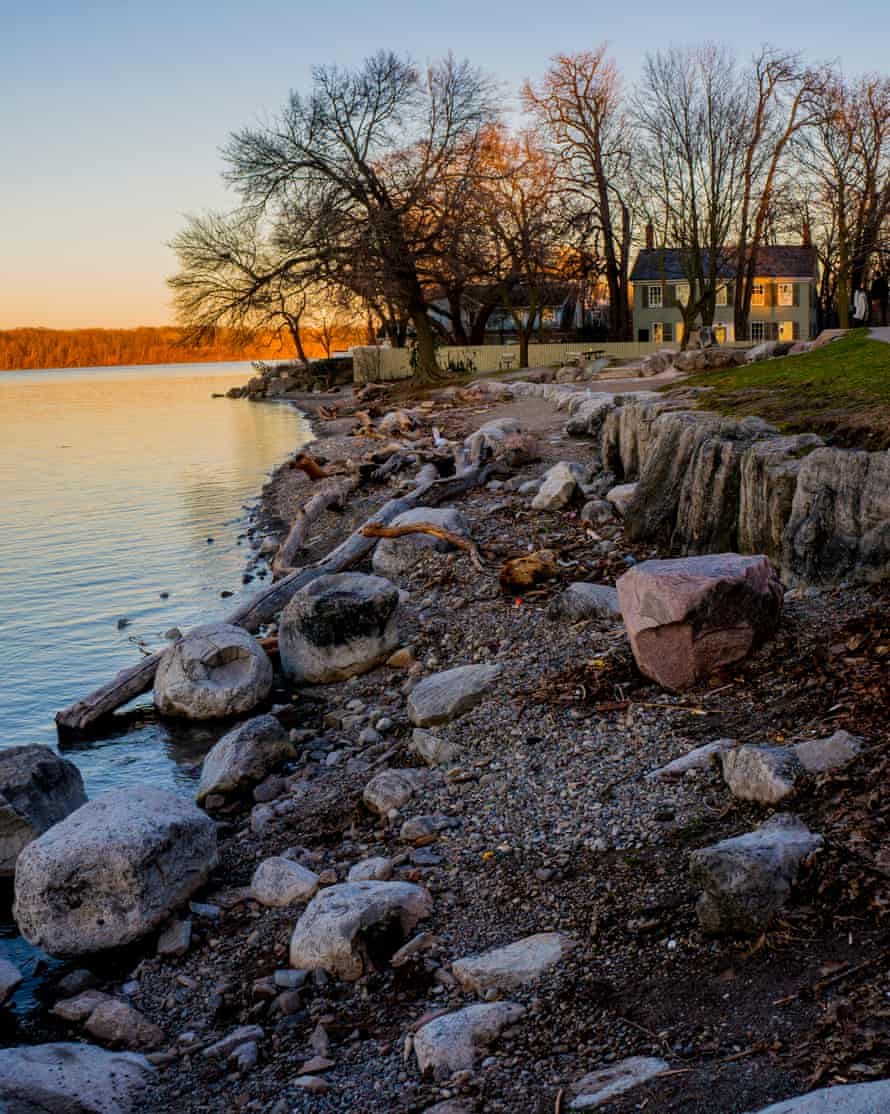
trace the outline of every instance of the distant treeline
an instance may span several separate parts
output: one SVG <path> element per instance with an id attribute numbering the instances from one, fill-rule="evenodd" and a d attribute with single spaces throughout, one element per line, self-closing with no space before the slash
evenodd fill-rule
<path id="1" fill-rule="evenodd" d="M 0 370 L 6 370 L 203 362 L 255 359 L 286 359 L 295 357 L 294 343 L 289 335 L 255 334 L 249 338 L 230 330 L 218 329 L 211 339 L 197 344 L 184 341 L 182 330 L 174 327 L 144 327 L 129 329 L 101 329 L 58 330 L 28 327 L 0 331 Z M 324 355 L 323 347 L 308 345 L 310 356 Z"/>

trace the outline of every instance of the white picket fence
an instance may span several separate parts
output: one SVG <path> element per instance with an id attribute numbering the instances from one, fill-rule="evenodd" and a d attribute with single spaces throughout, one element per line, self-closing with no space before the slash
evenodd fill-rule
<path id="1" fill-rule="evenodd" d="M 564 364 L 572 354 L 592 348 L 612 358 L 637 359 L 661 350 L 679 347 L 668 344 L 627 342 L 623 343 L 574 343 L 529 344 L 529 368 L 538 368 Z M 354 381 L 358 383 L 385 382 L 411 378 L 410 350 L 368 346 L 353 348 Z M 454 363 L 471 361 L 478 373 L 489 373 L 509 367 L 519 369 L 519 345 L 511 345 L 444 347 L 437 350 L 437 361 L 444 370 L 450 361 Z"/>

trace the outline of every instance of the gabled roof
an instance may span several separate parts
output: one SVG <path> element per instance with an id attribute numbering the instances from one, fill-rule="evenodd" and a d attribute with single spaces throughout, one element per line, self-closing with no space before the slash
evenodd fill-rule
<path id="1" fill-rule="evenodd" d="M 777 245 L 758 248 L 756 274 L 758 278 L 793 278 L 810 279 L 814 277 L 817 269 L 817 256 L 815 248 L 799 245 Z M 640 250 L 630 276 L 632 282 L 684 281 L 686 276 L 682 265 L 682 253 L 680 249 L 657 248 Z M 736 274 L 733 248 L 726 248 L 718 265 L 718 274 L 721 278 L 730 279 Z M 706 252 L 705 265 L 708 258 Z"/>

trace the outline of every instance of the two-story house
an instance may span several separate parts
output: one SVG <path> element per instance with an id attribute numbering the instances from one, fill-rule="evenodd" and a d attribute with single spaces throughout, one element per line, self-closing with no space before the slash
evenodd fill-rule
<path id="1" fill-rule="evenodd" d="M 817 326 L 818 259 L 814 247 L 802 246 L 769 246 L 758 249 L 756 274 L 749 320 L 749 336 L 734 337 L 733 310 L 735 269 L 728 261 L 720 267 L 721 284 L 718 288 L 714 323 L 718 340 L 722 343 L 771 340 L 802 340 L 815 338 Z M 690 290 L 684 275 L 680 250 L 653 248 L 640 251 L 631 273 L 634 336 L 637 341 L 670 344 L 681 344 L 683 326 L 680 305 L 686 305 Z"/>

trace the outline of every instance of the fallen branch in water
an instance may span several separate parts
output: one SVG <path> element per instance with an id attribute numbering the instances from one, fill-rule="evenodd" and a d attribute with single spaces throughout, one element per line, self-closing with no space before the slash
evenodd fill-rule
<path id="1" fill-rule="evenodd" d="M 346 571 L 362 560 L 373 550 L 377 539 L 363 534 L 360 527 L 323 559 L 305 568 L 296 570 L 260 591 L 239 606 L 225 621 L 253 632 L 276 616 L 298 590 L 321 576 Z M 159 652 L 120 672 L 109 682 L 56 714 L 55 722 L 61 732 L 79 732 L 151 689 L 162 654 Z M 406 496 L 388 501 L 365 525 L 385 525 L 400 514 L 420 506 L 436 505 L 486 482 L 490 474 L 488 466 L 466 469 L 451 478 L 421 481 Z"/>

